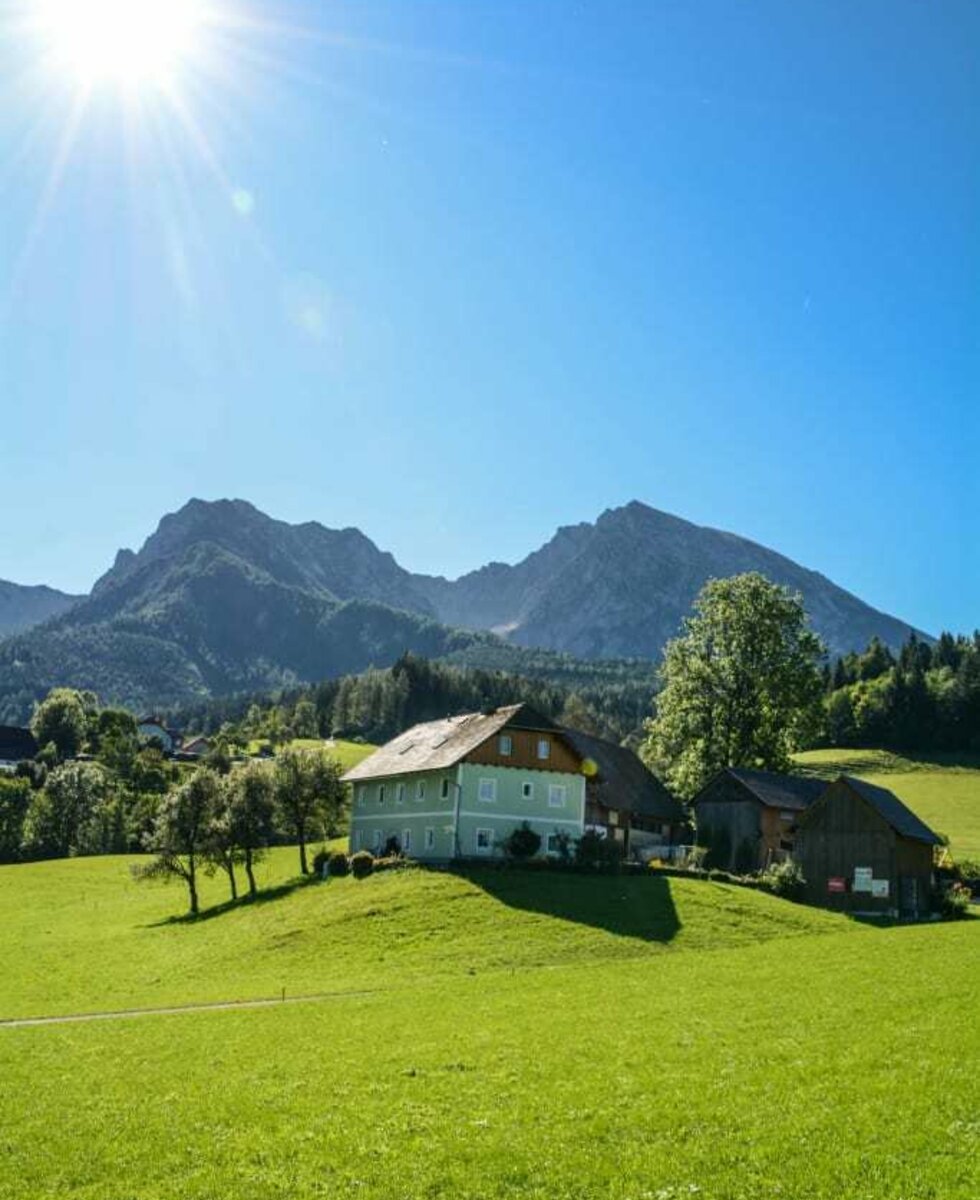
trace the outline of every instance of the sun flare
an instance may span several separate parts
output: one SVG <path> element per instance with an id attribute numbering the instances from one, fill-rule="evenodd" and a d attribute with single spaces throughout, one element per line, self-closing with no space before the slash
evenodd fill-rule
<path id="1" fill-rule="evenodd" d="M 88 85 L 114 83 L 128 86 L 159 85 L 166 83 L 193 54 L 202 15 L 201 0 L 38 0 L 38 25 L 49 47 L 53 68 Z"/>

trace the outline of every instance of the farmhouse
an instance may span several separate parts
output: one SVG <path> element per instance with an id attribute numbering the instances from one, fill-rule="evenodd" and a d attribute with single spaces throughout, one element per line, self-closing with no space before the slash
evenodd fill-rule
<path id="1" fill-rule="evenodd" d="M 912 917 L 928 914 L 930 907 L 934 847 L 942 843 L 936 834 L 890 791 L 849 776 L 841 776 L 799 817 L 794 858 L 800 863 L 806 882 L 806 900 L 810 903 L 847 912 Z"/>
<path id="2" fill-rule="evenodd" d="M 343 776 L 354 789 L 350 849 L 380 851 L 393 842 L 407 855 L 429 861 L 500 856 L 503 841 L 525 821 L 541 838 L 541 855 L 557 854 L 565 838 L 578 839 L 590 823 L 628 845 L 631 828 L 653 827 L 659 839 L 669 839 L 682 814 L 675 800 L 639 776 L 649 774 L 629 751 L 563 728 L 526 705 L 518 704 L 484 712 L 459 715 L 415 726 L 386 744 Z"/>
<path id="3" fill-rule="evenodd" d="M 19 762 L 34 758 L 39 750 L 34 737 L 29 729 L 11 726 L 0 726 L 0 771 L 13 771 Z"/>
<path id="4" fill-rule="evenodd" d="M 141 742 L 148 743 L 156 739 L 160 743 L 165 754 L 172 754 L 179 743 L 180 739 L 177 733 L 167 728 L 163 720 L 154 714 L 139 718 L 137 725 L 137 732 Z"/>
<path id="5" fill-rule="evenodd" d="M 782 861 L 793 851 L 795 828 L 801 813 L 814 803 L 826 788 L 824 781 L 752 769 L 729 768 L 716 775 L 692 801 L 697 821 L 699 843 L 712 847 L 714 863 L 721 868 L 748 871 L 763 869 L 773 862 Z"/>
<path id="6" fill-rule="evenodd" d="M 205 736 L 196 736 L 180 743 L 179 750 L 180 756 L 190 759 L 199 759 L 204 757 L 211 751 L 211 743 Z"/>

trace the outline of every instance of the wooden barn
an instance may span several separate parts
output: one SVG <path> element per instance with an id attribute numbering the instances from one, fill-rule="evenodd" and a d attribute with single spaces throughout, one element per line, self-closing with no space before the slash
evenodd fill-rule
<path id="1" fill-rule="evenodd" d="M 820 796 L 826 786 L 825 781 L 752 769 L 730 768 L 717 774 L 691 802 L 697 819 L 699 844 L 711 846 L 714 866 L 747 872 L 762 869 L 789 856 L 793 852 L 796 824 L 800 814 Z"/>
<path id="2" fill-rule="evenodd" d="M 934 848 L 941 843 L 937 835 L 889 790 L 843 775 L 827 787 L 819 799 L 799 817 L 794 856 L 806 879 L 806 902 L 842 911 L 915 918 L 930 912 Z"/>

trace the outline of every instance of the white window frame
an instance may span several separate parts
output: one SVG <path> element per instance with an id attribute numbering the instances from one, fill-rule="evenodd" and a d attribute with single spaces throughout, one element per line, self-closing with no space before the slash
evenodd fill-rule
<path id="1" fill-rule="evenodd" d="M 508 734 L 500 734 L 498 740 L 498 749 L 501 756 L 508 757 L 512 756 L 513 752 L 513 738 Z"/>
<path id="2" fill-rule="evenodd" d="M 495 778 L 479 778 L 478 785 L 477 797 L 480 803 L 495 803 L 497 799 L 497 782 Z M 484 796 L 484 785 L 489 785 L 492 794 L 488 796 Z"/>
<path id="3" fill-rule="evenodd" d="M 533 781 L 524 781 L 522 784 L 522 798 L 526 800 L 533 800 L 534 796 L 534 785 Z"/>
<path id="4" fill-rule="evenodd" d="M 486 828 L 478 828 L 475 830 L 474 847 L 475 854 L 491 854 L 493 850 L 493 830 Z M 487 844 L 484 846 L 480 846 L 481 835 L 486 835 Z"/>
<path id="5" fill-rule="evenodd" d="M 366 795 L 366 789 L 365 785 L 361 784 L 356 786 L 355 795 L 355 802 L 358 807 L 362 807 L 365 805 Z"/>
<path id="6" fill-rule="evenodd" d="M 396 805 L 403 805 L 405 801 L 405 790 L 406 786 L 404 782 L 400 780 L 395 787 L 395 801 Z"/>
<path id="7" fill-rule="evenodd" d="M 424 847 L 426 851 L 432 851 L 435 847 L 435 827 L 425 827 L 424 834 Z"/>
<path id="8" fill-rule="evenodd" d="M 421 802 L 425 800 L 426 786 L 426 782 L 423 778 L 416 782 L 415 797 L 416 802 Z"/>
<path id="9" fill-rule="evenodd" d="M 548 804 L 549 808 L 565 808 L 567 804 L 567 789 L 565 785 L 550 784 L 548 790 Z"/>
<path id="10" fill-rule="evenodd" d="M 538 759 L 544 761 L 550 759 L 551 742 L 549 738 L 539 738 L 537 742 L 536 754 Z"/>
<path id="11" fill-rule="evenodd" d="M 363 840 L 362 831 L 357 829 L 354 833 L 354 840 L 353 838 L 355 852 L 360 850 L 362 848 Z"/>
<path id="12" fill-rule="evenodd" d="M 411 853 L 412 837 L 412 832 L 410 828 L 407 828 L 403 830 L 401 849 L 403 853 Z"/>
<path id="13" fill-rule="evenodd" d="M 547 834 L 545 838 L 545 852 L 548 854 L 558 854 L 559 850 L 557 846 L 553 848 L 550 843 L 553 838 L 557 839 L 561 834 L 555 830 Z"/>
<path id="14" fill-rule="evenodd" d="M 443 777 L 441 784 L 441 798 L 446 800 L 449 796 L 450 786 L 450 781 L 449 777 Z"/>

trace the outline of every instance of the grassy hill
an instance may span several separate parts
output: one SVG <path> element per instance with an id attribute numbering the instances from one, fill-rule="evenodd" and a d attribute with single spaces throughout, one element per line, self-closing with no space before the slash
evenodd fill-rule
<path id="1" fill-rule="evenodd" d="M 949 837 L 953 857 L 980 859 L 980 757 L 959 756 L 905 757 L 879 750 L 835 750 L 810 751 L 796 756 L 796 761 L 810 773 L 829 779 L 844 771 L 890 789 L 935 830 Z"/>
<path id="2" fill-rule="evenodd" d="M 294 848 L 276 848 L 261 868 L 260 881 L 269 890 L 259 903 L 217 912 L 195 923 L 176 918 L 186 910 L 186 894 L 179 886 L 132 881 L 127 867 L 134 857 L 82 858 L 0 868 L 0 959 L 8 968 L 0 974 L 0 1018 L 266 996 L 350 989 L 413 985 L 426 978 L 663 954 L 668 951 L 715 948 L 840 929 L 843 919 L 726 885 L 650 877 L 596 878 L 482 870 L 463 877 L 445 871 L 409 870 L 305 885 L 295 877 L 299 862 Z M 219 906 L 228 896 L 222 878 L 204 879 L 202 906 Z"/>
<path id="3" fill-rule="evenodd" d="M 973 1200 L 980 1189 L 979 1127 L 971 1103 L 980 1036 L 975 1014 L 980 922 L 879 930 L 713 883 L 484 873 L 469 879 L 418 870 L 307 886 L 191 924 L 166 922 L 181 897 L 158 886 L 136 889 L 118 858 L 0 868 L 1 1013 L 54 1011 L 303 990 L 377 989 L 316 1002 L 0 1030 L 0 1198 L 71 1197 L 75 1200 L 210 1200 L 237 1195 L 279 1200 L 336 1196 L 489 1199 L 500 1197 L 722 1200 L 776 1196 L 781 1200 Z M 278 850 L 265 870 L 282 882 L 293 868 L 292 854 Z"/>
<path id="4" fill-rule="evenodd" d="M 342 739 L 296 738 L 288 743 L 291 748 L 306 750 L 323 750 L 340 762 L 345 771 L 354 766 L 372 753 L 376 748 L 373 744 L 361 742 L 355 742 Z M 253 739 L 246 747 L 248 754 L 256 754 L 263 743 L 263 739 Z"/>

